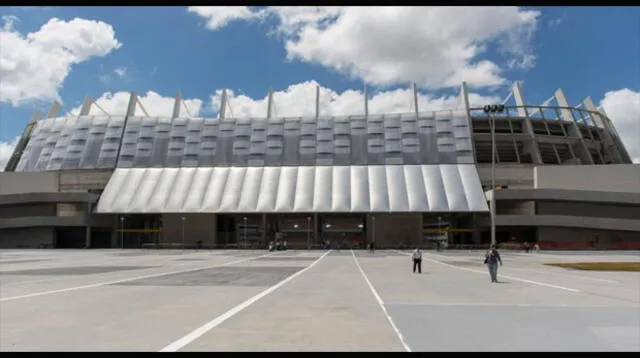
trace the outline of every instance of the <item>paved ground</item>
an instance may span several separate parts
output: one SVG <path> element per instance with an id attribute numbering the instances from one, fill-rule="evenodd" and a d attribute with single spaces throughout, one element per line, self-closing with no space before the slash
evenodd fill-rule
<path id="1" fill-rule="evenodd" d="M 639 252 L 561 252 L 537 254 L 503 252 L 504 265 L 499 272 L 501 283 L 492 284 L 482 262 L 483 252 L 474 251 L 426 252 L 422 275 L 411 274 L 411 263 L 407 251 L 379 251 L 372 255 L 361 251 L 292 251 L 273 253 L 261 251 L 228 251 L 41 250 L 0 250 L 0 351 L 325 351 L 498 351 L 640 351 L 640 273 L 590 272 L 543 266 L 543 262 L 590 261 L 640 261 Z"/>

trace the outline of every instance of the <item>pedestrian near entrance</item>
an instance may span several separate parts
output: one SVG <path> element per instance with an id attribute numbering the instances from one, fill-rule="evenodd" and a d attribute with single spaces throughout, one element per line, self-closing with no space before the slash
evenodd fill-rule
<path id="1" fill-rule="evenodd" d="M 415 273 L 417 267 L 418 273 L 421 273 L 422 251 L 419 247 L 414 250 L 412 257 L 413 261 L 413 273 Z"/>
<path id="2" fill-rule="evenodd" d="M 486 253 L 484 262 L 488 267 L 492 283 L 497 283 L 498 264 L 502 267 L 502 263 L 500 255 L 495 246 L 496 245 L 491 245 L 490 250 Z"/>

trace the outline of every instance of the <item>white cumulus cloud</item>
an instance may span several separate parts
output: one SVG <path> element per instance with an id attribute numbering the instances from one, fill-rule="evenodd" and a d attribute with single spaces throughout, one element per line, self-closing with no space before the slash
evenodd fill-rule
<path id="1" fill-rule="evenodd" d="M 236 20 L 247 20 L 260 17 L 261 13 L 252 11 L 249 7 L 245 6 L 188 6 L 188 11 L 198 15 L 206 20 L 206 27 L 213 30 L 221 28 Z"/>
<path id="2" fill-rule="evenodd" d="M 106 92 L 93 101 L 98 105 L 92 104 L 89 115 L 104 115 L 106 111 L 109 115 L 125 115 L 130 98 L 130 92 Z M 143 95 L 139 95 L 139 99 L 149 116 L 172 116 L 175 101 L 175 97 L 165 97 L 153 91 L 149 91 Z M 181 116 L 196 116 L 200 113 L 203 103 L 201 99 L 183 99 L 185 103 L 181 106 L 180 113 Z M 71 109 L 68 114 L 77 115 L 80 113 L 81 106 Z M 145 115 L 141 106 L 137 104 L 135 114 L 141 116 Z"/>
<path id="3" fill-rule="evenodd" d="M 16 137 L 13 141 L 9 142 L 1 142 L 0 140 L 0 172 L 4 171 L 5 167 L 8 162 L 9 158 L 13 155 L 14 150 L 18 142 L 19 138 L 20 137 Z"/>
<path id="4" fill-rule="evenodd" d="M 618 90 L 606 92 L 604 97 L 600 103 L 609 117 L 612 121 L 634 163 L 640 163 L 640 92 L 636 92 L 627 88 Z"/>
<path id="5" fill-rule="evenodd" d="M 69 21 L 52 18 L 37 31 L 26 34 L 21 34 L 12 27 L 16 17 L 3 17 L 4 25 L 0 30 L 0 79 L 0 102 L 10 103 L 15 106 L 27 101 L 60 99 L 57 92 L 70 72 L 73 65 L 86 61 L 93 57 L 104 56 L 121 46 L 115 35 L 113 27 L 105 22 L 76 18 Z"/>
<path id="6" fill-rule="evenodd" d="M 315 114 L 316 93 L 317 81 L 307 81 L 291 85 L 287 88 L 273 93 L 274 103 L 273 116 L 285 117 L 294 116 L 311 116 Z M 364 113 L 364 95 L 362 90 L 347 90 L 341 93 L 325 87 L 320 86 L 320 96 L 319 101 L 320 115 L 356 115 Z M 370 114 L 397 113 L 413 112 L 413 91 L 407 88 L 379 92 L 369 95 L 368 108 Z M 228 106 L 226 112 L 226 117 L 266 117 L 268 96 L 261 98 L 253 98 L 228 90 Z M 450 96 L 436 97 L 426 94 L 420 93 L 418 99 L 418 107 L 420 111 L 425 111 L 459 107 L 457 96 Z M 499 101 L 499 97 L 487 96 L 471 93 L 469 97 L 471 105 L 480 105 Z M 211 97 L 212 106 L 214 111 L 220 111 L 222 89 L 218 89 Z"/>
<path id="7" fill-rule="evenodd" d="M 318 64 L 344 74 L 362 79 L 369 83 L 382 86 L 415 81 L 423 86 L 436 88 L 458 86 L 463 80 L 473 87 L 502 85 L 505 81 L 501 74 L 503 68 L 527 68 L 535 65 L 535 54 L 530 43 L 538 24 L 539 12 L 515 7 L 272 7 L 255 10 L 246 7 L 241 11 L 235 9 L 235 17 L 229 10 L 224 16 L 218 15 L 222 11 L 215 7 L 188 8 L 214 24 L 210 29 L 219 29 L 232 20 L 250 20 L 270 16 L 276 19 L 277 25 L 273 32 L 282 36 L 288 58 Z M 486 48 L 494 45 L 503 56 L 503 63 L 497 63 L 486 58 Z"/>

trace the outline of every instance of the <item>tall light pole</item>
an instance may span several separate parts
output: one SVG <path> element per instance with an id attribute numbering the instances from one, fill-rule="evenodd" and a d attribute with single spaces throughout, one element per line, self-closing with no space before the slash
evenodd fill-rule
<path id="1" fill-rule="evenodd" d="M 488 115 L 490 124 L 492 153 L 491 170 L 491 191 L 490 210 L 491 232 L 491 245 L 496 245 L 496 225 L 495 223 L 496 209 L 495 188 L 496 190 L 495 173 L 496 143 L 495 140 L 495 117 L 491 113 L 502 113 L 504 110 L 504 105 L 485 105 L 482 110 Z"/>
<path id="2" fill-rule="evenodd" d="M 245 216 L 244 218 L 243 216 L 244 228 L 244 248 L 248 247 L 247 246 L 247 222 L 248 218 Z"/>
<path id="3" fill-rule="evenodd" d="M 311 217 L 308 217 L 306 218 L 307 222 L 307 246 L 310 251 L 311 248 L 310 236 L 311 230 L 310 225 L 311 221 Z"/>
<path id="4" fill-rule="evenodd" d="M 181 216 L 182 240 L 182 248 L 183 252 L 185 248 L 185 222 L 186 218 L 185 216 Z"/>
<path id="5" fill-rule="evenodd" d="M 122 216 L 120 217 L 121 227 L 121 248 L 124 249 L 124 224 L 125 220 L 124 216 Z"/>

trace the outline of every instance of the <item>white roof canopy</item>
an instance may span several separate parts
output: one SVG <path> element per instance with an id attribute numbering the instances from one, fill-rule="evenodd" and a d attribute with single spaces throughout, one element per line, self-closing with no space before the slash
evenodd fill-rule
<path id="1" fill-rule="evenodd" d="M 99 201 L 97 209 L 98 213 L 277 213 L 408 212 L 480 212 L 489 211 L 475 165 L 465 164 L 452 165 L 386 165 L 364 166 L 324 166 L 169 168 L 119 168 L 115 170 Z"/>

